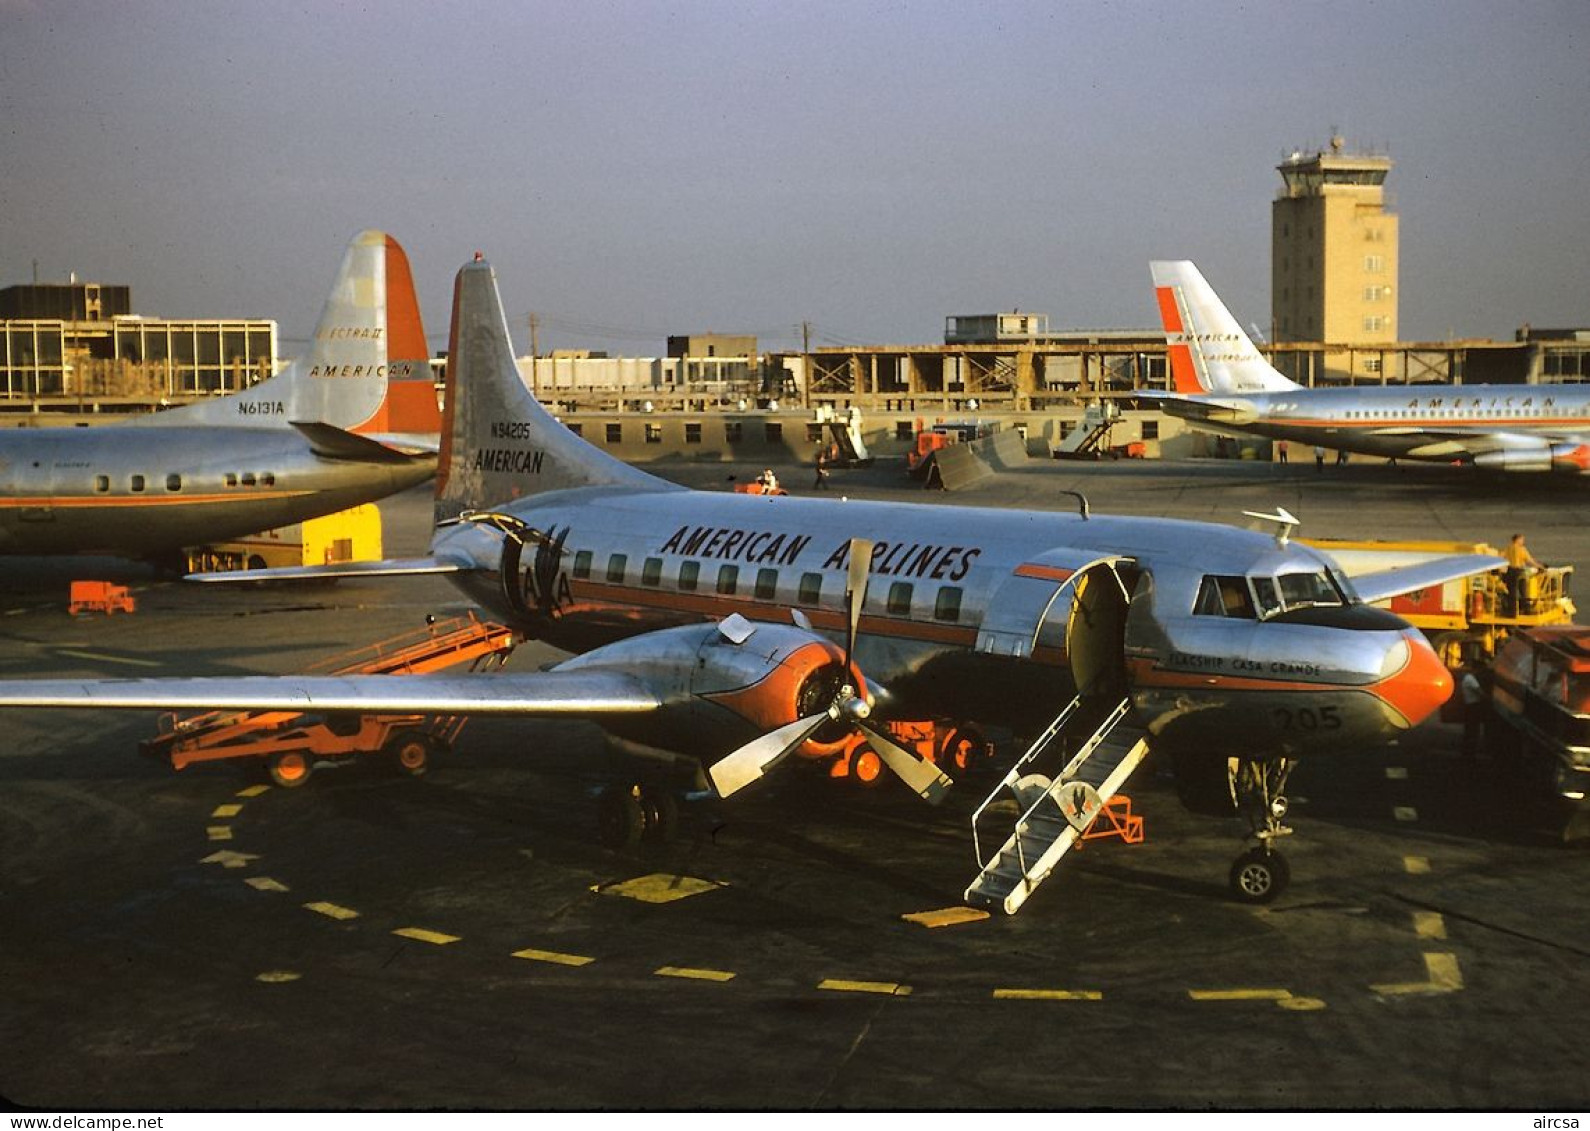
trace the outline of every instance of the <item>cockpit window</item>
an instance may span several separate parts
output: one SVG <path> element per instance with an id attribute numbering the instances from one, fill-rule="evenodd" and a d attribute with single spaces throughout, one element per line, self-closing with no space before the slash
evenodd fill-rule
<path id="1" fill-rule="evenodd" d="M 1246 578 L 1239 576 L 1206 575 L 1202 580 L 1194 611 L 1196 615 L 1224 616 L 1254 619 L 1255 613 Z"/>
<path id="2" fill-rule="evenodd" d="M 1282 574 L 1276 579 L 1279 586 L 1282 601 L 1286 609 L 1325 605 L 1332 606 L 1344 604 L 1344 596 L 1328 573 L 1323 570 L 1315 573 L 1296 573 Z"/>
<path id="3" fill-rule="evenodd" d="M 1195 615 L 1222 616 L 1249 619 L 1268 619 L 1288 610 L 1321 606 L 1339 606 L 1348 603 L 1343 589 L 1327 570 L 1310 573 L 1293 573 L 1255 577 L 1206 575 L 1202 580 L 1194 609 Z"/>

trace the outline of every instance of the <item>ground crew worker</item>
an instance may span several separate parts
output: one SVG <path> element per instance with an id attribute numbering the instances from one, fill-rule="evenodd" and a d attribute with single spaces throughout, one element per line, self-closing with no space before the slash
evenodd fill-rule
<path id="1" fill-rule="evenodd" d="M 1508 594 L 1513 598 L 1515 615 L 1521 611 L 1524 597 L 1523 580 L 1529 571 L 1544 569 L 1544 564 L 1534 557 L 1526 545 L 1523 533 L 1514 533 L 1503 553 L 1508 566 L 1504 572 L 1504 583 Z"/>

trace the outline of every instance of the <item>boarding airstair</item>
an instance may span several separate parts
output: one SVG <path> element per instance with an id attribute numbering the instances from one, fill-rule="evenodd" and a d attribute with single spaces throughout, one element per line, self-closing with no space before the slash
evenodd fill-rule
<path id="1" fill-rule="evenodd" d="M 1066 731 L 1066 727 L 1084 717 L 1082 696 L 1074 699 L 1021 757 L 972 816 L 972 832 L 981 872 L 964 893 L 965 902 L 1014 914 L 1083 836 L 1106 803 L 1116 796 L 1148 752 L 1147 732 L 1137 725 L 1128 698 L 1116 705 L 1054 778 L 1033 771 L 1033 766 Z M 980 831 L 1009 809 L 995 804 L 1007 800 L 1006 791 L 1013 795 L 1019 813 L 1001 849 L 986 858 Z"/>
<path id="2" fill-rule="evenodd" d="M 1086 456 L 1095 456 L 1099 453 L 1113 426 L 1122 419 L 1121 408 L 1114 401 L 1101 401 L 1086 407 L 1081 421 L 1062 440 L 1054 449 L 1054 458 L 1078 458 Z"/>

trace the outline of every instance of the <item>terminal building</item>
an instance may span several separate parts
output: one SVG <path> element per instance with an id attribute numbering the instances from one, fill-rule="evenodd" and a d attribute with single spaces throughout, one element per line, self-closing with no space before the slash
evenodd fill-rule
<path id="1" fill-rule="evenodd" d="M 0 413 L 57 411 L 132 412 L 236 391 L 275 373 L 277 364 L 277 327 L 272 320 L 167 320 L 133 315 L 130 287 L 73 282 L 66 284 L 31 284 L 0 289 Z"/>

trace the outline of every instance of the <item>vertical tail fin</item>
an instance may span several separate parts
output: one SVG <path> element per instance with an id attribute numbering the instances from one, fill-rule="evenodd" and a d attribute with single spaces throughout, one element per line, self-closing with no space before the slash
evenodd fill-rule
<path id="1" fill-rule="evenodd" d="M 452 519 L 463 511 L 498 505 L 520 497 L 573 487 L 609 485 L 661 490 L 675 489 L 673 485 L 641 472 L 583 441 L 544 409 L 526 386 L 517 367 L 494 272 L 479 255 L 460 270 L 456 278 L 447 365 L 440 460 L 436 483 L 436 520 Z"/>
<path id="2" fill-rule="evenodd" d="M 1283 391 L 1299 387 L 1278 372 L 1267 362 L 1191 261 L 1152 261 L 1151 270 L 1164 329 L 1175 391 L 1182 395 L 1221 394 Z"/>
<path id="3" fill-rule="evenodd" d="M 319 319 L 310 351 L 277 375 L 239 393 L 158 415 L 155 422 L 287 427 L 293 421 L 330 424 L 346 430 L 368 433 L 436 433 L 441 425 L 423 327 L 407 257 L 400 245 L 386 233 L 369 229 L 356 235 L 349 245 Z"/>

